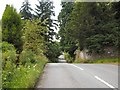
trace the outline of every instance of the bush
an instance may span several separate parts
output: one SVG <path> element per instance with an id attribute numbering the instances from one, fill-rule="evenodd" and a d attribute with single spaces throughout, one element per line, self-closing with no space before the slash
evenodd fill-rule
<path id="1" fill-rule="evenodd" d="M 72 63 L 73 62 L 73 58 L 68 54 L 70 53 L 64 53 L 65 60 L 69 63 Z"/>
<path id="2" fill-rule="evenodd" d="M 47 29 L 44 27 L 40 25 L 37 24 L 42 22 L 39 22 L 39 20 L 35 20 L 31 21 L 29 20 L 27 21 L 26 22 L 26 23 L 23 28 L 23 34 L 22 38 L 24 43 L 23 46 L 23 50 L 27 50 L 25 49 L 30 50 L 35 54 L 38 55 L 40 55 L 46 51 L 46 44 L 44 40 L 44 38 L 42 34 L 44 34 L 45 33 Z"/>
<path id="3" fill-rule="evenodd" d="M 2 43 L 2 51 L 3 53 L 9 51 L 7 50 L 12 50 L 10 51 L 14 50 L 15 52 L 15 48 L 14 45 L 10 44 L 7 42 L 4 42 L 0 43 L 1 45 Z"/>
<path id="4" fill-rule="evenodd" d="M 0 43 L 2 46 L 2 48 L 0 48 L 1 49 L 3 50 L 2 55 L 3 53 L 3 63 L 2 80 L 2 87 L 5 88 L 33 88 L 35 84 L 36 81 L 41 73 L 42 73 L 43 69 L 43 68 L 47 62 L 47 58 L 43 55 L 39 56 L 33 53 L 32 51 L 28 50 L 23 50 L 20 55 L 18 59 L 20 62 L 19 66 L 16 67 L 16 63 L 15 63 L 17 58 L 16 57 L 16 50 L 13 45 L 6 42 L 2 42 L 4 43 Z"/>
<path id="5" fill-rule="evenodd" d="M 20 63 L 23 65 L 31 63 L 33 63 L 37 62 L 35 58 L 35 54 L 30 50 L 23 50 L 20 55 Z"/>
<path id="6" fill-rule="evenodd" d="M 2 46 L 1 50 L 2 48 L 2 70 L 3 68 L 2 74 L 2 78 L 3 86 L 7 86 L 10 81 L 11 83 L 12 78 L 14 74 L 14 70 L 16 67 L 15 63 L 16 61 L 16 50 L 14 46 L 13 45 L 6 42 L 2 42 L 4 43 L 0 43 Z"/>
<path id="7" fill-rule="evenodd" d="M 14 46 L 13 45 L 6 42 L 2 42 L 4 43 L 1 43 L 0 44 L 2 44 L 2 65 L 3 69 L 8 67 L 6 65 L 8 62 L 11 63 L 11 65 L 15 63 L 16 61 L 16 50 Z"/>

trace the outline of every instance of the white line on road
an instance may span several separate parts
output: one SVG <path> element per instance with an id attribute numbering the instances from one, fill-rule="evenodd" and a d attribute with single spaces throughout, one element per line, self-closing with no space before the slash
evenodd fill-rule
<path id="1" fill-rule="evenodd" d="M 115 87 L 111 85 L 102 79 L 97 76 L 94 77 L 106 85 L 111 88 L 115 88 Z"/>
<path id="2" fill-rule="evenodd" d="M 81 70 L 85 70 L 84 69 L 75 65 L 71 64 L 69 64 Z"/>

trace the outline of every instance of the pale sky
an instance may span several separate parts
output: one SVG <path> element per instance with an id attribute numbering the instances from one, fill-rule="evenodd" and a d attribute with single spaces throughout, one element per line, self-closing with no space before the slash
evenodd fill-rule
<path id="1" fill-rule="evenodd" d="M 0 20 L 2 17 L 2 15 L 6 6 L 6 4 L 9 4 L 14 6 L 15 9 L 16 7 L 18 13 L 19 11 L 19 10 L 22 5 L 22 2 L 25 0 L 0 0 L 1 4 L 0 2 Z M 55 15 L 55 19 L 57 19 L 57 17 L 61 9 L 60 3 L 61 5 L 61 0 L 52 0 L 54 3 L 55 8 L 54 8 L 56 16 Z M 36 6 L 34 5 L 38 3 L 38 1 L 37 0 L 29 0 L 30 3 L 32 8 L 34 9 Z"/>

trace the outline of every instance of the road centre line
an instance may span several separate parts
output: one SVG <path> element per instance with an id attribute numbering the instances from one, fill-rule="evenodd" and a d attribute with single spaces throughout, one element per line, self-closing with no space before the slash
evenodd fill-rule
<path id="1" fill-rule="evenodd" d="M 75 65 L 71 64 L 69 64 L 81 70 L 85 70 L 84 69 Z"/>
<path id="2" fill-rule="evenodd" d="M 115 88 L 115 87 L 111 85 L 102 79 L 97 76 L 94 76 L 96 79 L 100 81 L 106 85 L 111 88 Z"/>

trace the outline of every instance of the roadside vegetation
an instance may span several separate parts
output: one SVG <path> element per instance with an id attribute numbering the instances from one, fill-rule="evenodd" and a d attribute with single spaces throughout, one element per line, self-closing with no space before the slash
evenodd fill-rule
<path id="1" fill-rule="evenodd" d="M 3 49 L 2 54 L 3 54 L 2 57 L 3 58 L 2 67 L 3 71 L 2 72 L 2 88 L 30 88 L 34 87 L 36 81 L 40 75 L 43 71 L 44 66 L 47 62 L 47 58 L 44 56 L 40 56 L 34 55 L 34 57 L 32 52 L 27 53 L 29 52 L 27 52 L 21 53 L 20 56 L 19 62 L 16 63 L 17 57 L 18 57 L 16 53 L 15 47 L 13 45 L 6 42 L 2 42 L 2 51 Z"/>
<path id="2" fill-rule="evenodd" d="M 65 57 L 68 62 L 102 62 L 100 63 L 105 62 L 105 63 L 112 62 L 117 62 L 116 58 L 120 57 L 120 14 L 120 2 L 103 2 L 105 3 L 97 2 L 93 2 L 89 3 L 85 2 L 62 2 L 61 5 L 62 5 L 62 9 L 58 17 L 58 19 L 60 23 L 60 29 L 59 34 L 61 38 L 60 43 L 63 52 L 64 50 L 65 54 Z M 102 57 L 98 60 L 95 59 L 95 61 L 92 61 L 92 59 L 87 60 L 89 61 L 79 58 L 78 60 L 76 57 L 76 53 L 77 49 L 79 52 L 77 57 L 80 57 L 80 52 L 87 53 L 86 58 L 88 54 L 89 55 L 94 58 L 95 57 L 99 56 Z M 109 59 L 104 59 L 103 59 L 104 57 Z M 113 58 L 114 59 L 110 59 L 108 58 L 111 58 Z M 108 49 L 109 47 L 109 51 Z"/>
<path id="3" fill-rule="evenodd" d="M 62 9 L 58 17 L 59 22 L 60 26 L 59 36 L 56 32 L 58 24 L 57 25 L 57 20 L 52 19 L 51 17 L 55 16 L 53 2 L 50 1 L 44 2 L 44 0 L 38 0 L 35 10 L 32 9 L 29 0 L 25 0 L 22 5 L 19 14 L 16 10 L 13 5 L 6 5 L 6 7 L 3 14 L 2 19 L 0 23 L 2 22 L 2 32 L 0 29 L 0 39 L 3 41 L 0 41 L 0 53 L 2 50 L 2 66 L 1 64 L 2 70 L 2 88 L 33 88 L 37 80 L 42 73 L 44 68 L 45 64 L 49 62 L 57 62 L 58 55 L 61 55 L 61 51 L 65 52 L 65 58 L 68 63 L 117 63 L 117 57 L 111 58 L 107 58 L 103 59 L 103 58 L 92 60 L 76 59 L 75 51 L 78 50 L 82 51 L 87 49 L 87 53 L 91 55 L 93 54 L 100 55 L 105 53 L 105 49 L 108 47 L 116 48 L 114 52 L 118 52 L 118 56 L 120 52 L 120 6 L 119 8 L 120 2 L 116 3 L 106 2 L 108 3 L 94 2 L 89 3 L 71 2 L 61 2 Z M 60 35 L 60 42 L 55 41 L 53 38 L 59 39 Z"/>
<path id="4" fill-rule="evenodd" d="M 1 59 L 2 65 L 2 88 L 33 88 L 39 77 L 42 74 L 45 64 L 49 62 L 55 62 L 58 57 L 61 53 L 59 43 L 53 40 L 53 37 L 57 36 L 54 29 L 52 28 L 56 28 L 57 24 L 56 25 L 56 20 L 51 19 L 51 16 L 55 16 L 54 15 L 53 7 L 54 9 L 53 3 L 49 1 L 45 2 L 41 1 L 43 2 L 38 1 L 34 14 L 32 14 L 33 10 L 28 0 L 25 0 L 23 4 L 20 9 L 20 10 L 19 14 L 14 7 L 10 5 L 6 5 L 6 7 L 3 14 L 2 19 L 0 22 L 0 24 L 2 20 L 2 41 L 0 41 L 0 51 L 2 51 L 2 61 Z M 45 8 L 44 10 L 42 9 Z"/>
<path id="5" fill-rule="evenodd" d="M 75 63 L 100 63 L 113 64 L 119 64 L 120 62 L 120 58 L 103 58 L 105 59 L 100 59 L 92 60 L 88 60 L 78 59 L 73 62 Z"/>
<path id="6" fill-rule="evenodd" d="M 67 63 L 72 63 L 73 62 L 73 58 L 69 55 L 71 54 L 65 52 L 64 55 L 64 59 L 65 59 Z"/>

